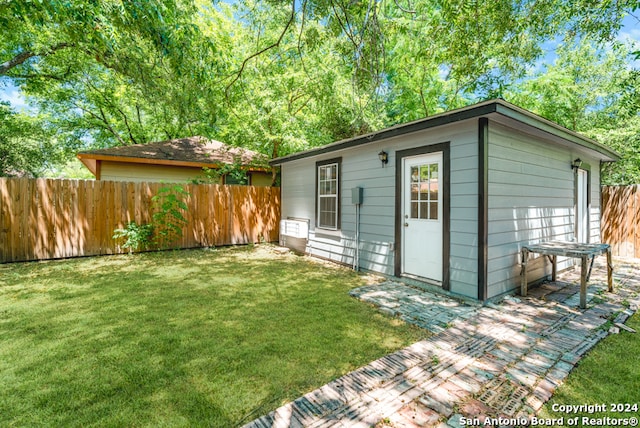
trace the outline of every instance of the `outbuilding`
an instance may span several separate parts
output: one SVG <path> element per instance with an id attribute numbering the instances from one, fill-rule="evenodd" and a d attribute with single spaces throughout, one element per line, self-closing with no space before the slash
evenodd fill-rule
<path id="1" fill-rule="evenodd" d="M 218 170 L 228 165 L 239 165 L 241 181 L 235 174 L 219 174 L 219 184 L 247 184 L 255 186 L 272 186 L 272 174 L 262 166 L 263 157 L 259 153 L 246 149 L 232 147 L 218 141 L 198 136 L 149 143 L 92 150 L 80 152 L 76 155 L 98 180 L 138 182 L 164 182 L 187 183 L 206 179 L 203 168 Z"/>
<path id="2" fill-rule="evenodd" d="M 600 242 L 600 164 L 617 160 L 619 156 L 606 146 L 507 102 L 499 98 L 272 160 L 270 164 L 281 167 L 282 206 L 281 243 L 311 255 L 443 290 L 448 293 L 483 301 L 512 291 L 520 286 L 520 250 L 524 246 L 552 240 L 592 243 Z M 542 256 L 529 265 L 528 279 L 535 282 L 551 273 L 550 263 Z M 565 268 L 574 263 L 570 258 L 558 262 L 558 268 Z"/>

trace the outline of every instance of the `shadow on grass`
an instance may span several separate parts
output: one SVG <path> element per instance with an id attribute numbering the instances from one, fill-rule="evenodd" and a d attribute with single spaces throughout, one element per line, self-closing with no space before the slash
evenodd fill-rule
<path id="1" fill-rule="evenodd" d="M 227 249 L 214 251 L 187 251 L 82 259 L 3 266 L 0 281 L 0 384 L 7 385 L 0 394 L 0 424 L 81 426 L 95 424 L 104 425 L 237 426 L 370 361 L 420 339 L 426 332 L 383 316 L 347 295 L 349 289 L 363 284 L 361 277 L 346 269 L 325 267 L 301 257 L 247 249 Z"/>

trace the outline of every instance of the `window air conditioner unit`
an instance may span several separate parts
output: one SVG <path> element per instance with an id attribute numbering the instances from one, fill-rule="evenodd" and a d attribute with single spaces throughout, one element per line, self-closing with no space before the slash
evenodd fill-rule
<path id="1" fill-rule="evenodd" d="M 286 237 L 295 238 L 308 239 L 309 229 L 309 219 L 284 219 L 280 221 L 280 237 Z"/>

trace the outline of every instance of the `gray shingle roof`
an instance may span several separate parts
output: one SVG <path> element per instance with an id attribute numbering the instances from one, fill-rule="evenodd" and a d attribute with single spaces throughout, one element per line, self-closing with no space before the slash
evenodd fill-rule
<path id="1" fill-rule="evenodd" d="M 248 165 L 262 156 L 254 151 L 229 146 L 216 140 L 210 140 L 200 136 L 127 146 L 78 152 L 79 158 L 119 157 L 130 162 L 136 158 L 154 160 L 168 161 L 191 162 L 201 164 L 207 164 L 234 163 L 237 159 L 243 165 Z"/>

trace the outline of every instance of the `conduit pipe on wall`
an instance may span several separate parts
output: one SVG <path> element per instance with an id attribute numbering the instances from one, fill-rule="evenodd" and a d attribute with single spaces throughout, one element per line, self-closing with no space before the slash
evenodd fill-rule
<path id="1" fill-rule="evenodd" d="M 362 203 L 363 199 L 363 189 L 360 187 L 352 188 L 352 203 L 355 204 L 355 239 L 354 250 L 353 269 L 357 272 L 359 269 L 359 240 L 360 228 L 359 224 L 360 214 L 360 207 Z"/>
<path id="2" fill-rule="evenodd" d="M 355 208 L 356 217 L 355 222 L 355 245 L 354 260 L 353 269 L 358 272 L 359 268 L 359 222 L 360 204 L 357 204 Z"/>

